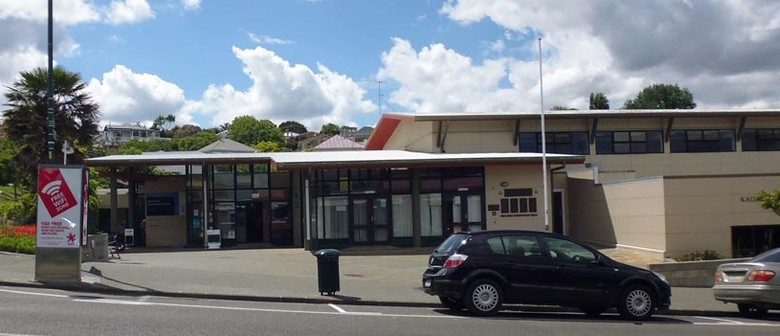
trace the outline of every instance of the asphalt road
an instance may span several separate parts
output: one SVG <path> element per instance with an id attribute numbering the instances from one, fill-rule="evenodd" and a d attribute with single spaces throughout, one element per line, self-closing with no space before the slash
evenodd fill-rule
<path id="1" fill-rule="evenodd" d="M 780 331 L 780 317 L 774 315 L 768 320 L 691 316 L 658 316 L 650 321 L 639 323 L 624 321 L 611 313 L 595 319 L 582 314 L 566 313 L 540 313 L 516 311 L 504 312 L 493 318 L 477 318 L 443 309 L 322 304 L 300 304 L 171 298 L 147 296 L 137 297 L 98 295 L 55 290 L 7 287 L 0 286 L 0 336 L 135 335 L 314 335 L 322 336 L 369 335 L 550 335 L 732 335 L 777 335 Z"/>

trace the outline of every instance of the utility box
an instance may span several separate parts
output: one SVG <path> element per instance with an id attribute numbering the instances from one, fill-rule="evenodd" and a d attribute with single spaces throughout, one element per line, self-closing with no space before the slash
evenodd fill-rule
<path id="1" fill-rule="evenodd" d="M 317 257 L 318 279 L 319 291 L 321 295 L 334 295 L 336 291 L 340 291 L 339 268 L 339 261 L 340 251 L 333 249 L 323 249 L 318 251 L 313 254 Z"/>

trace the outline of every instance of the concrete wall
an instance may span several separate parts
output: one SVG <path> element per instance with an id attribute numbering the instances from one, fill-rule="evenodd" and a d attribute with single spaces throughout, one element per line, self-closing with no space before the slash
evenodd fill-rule
<path id="1" fill-rule="evenodd" d="M 594 184 L 592 180 L 571 178 L 568 183 L 570 195 L 569 202 L 569 235 L 596 244 L 642 249 L 662 255 L 666 249 L 664 188 L 663 179 L 659 178 L 622 183 Z"/>
<path id="2" fill-rule="evenodd" d="M 770 211 L 762 209 L 752 197 L 759 191 L 765 189 L 772 190 L 780 188 L 780 174 L 776 175 L 748 176 L 681 177 L 665 179 L 666 206 L 667 256 L 674 258 L 697 251 L 714 250 L 724 257 L 731 257 L 731 227 L 743 225 L 759 225 L 780 224 L 780 217 Z"/>
<path id="3" fill-rule="evenodd" d="M 155 180 L 145 182 L 144 190 L 146 194 L 158 192 L 170 193 L 175 192 L 179 194 L 178 198 L 179 208 L 176 216 L 146 216 L 145 225 L 146 245 L 150 247 L 169 247 L 186 246 L 186 211 L 185 180 L 183 176 L 163 176 Z"/>
<path id="4" fill-rule="evenodd" d="M 486 218 L 487 228 L 491 230 L 504 229 L 544 230 L 543 196 L 542 172 L 538 165 L 533 165 L 491 166 L 485 167 L 485 204 L 489 207 L 486 210 Z M 507 188 L 532 188 L 537 198 L 538 211 L 536 215 L 526 216 L 502 217 L 500 211 L 488 211 L 490 205 L 500 205 L 500 201 L 503 196 L 503 191 Z"/>
<path id="5" fill-rule="evenodd" d="M 714 277 L 718 266 L 722 264 L 749 260 L 749 258 L 744 258 L 740 259 L 726 259 L 702 261 L 680 262 L 675 262 L 659 264 L 652 264 L 648 266 L 650 270 L 663 274 L 666 278 L 670 285 L 677 287 L 712 287 L 714 284 Z"/>

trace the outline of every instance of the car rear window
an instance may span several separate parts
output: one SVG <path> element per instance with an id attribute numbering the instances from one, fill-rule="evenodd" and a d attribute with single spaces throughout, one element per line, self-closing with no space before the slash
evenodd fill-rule
<path id="1" fill-rule="evenodd" d="M 780 249 L 775 249 L 762 253 L 755 257 L 750 261 L 754 262 L 758 262 L 762 263 L 767 262 L 780 262 Z"/>
<path id="2" fill-rule="evenodd" d="M 437 247 L 435 251 L 442 254 L 451 254 L 469 238 L 469 236 L 465 234 L 455 234 L 448 238 Z"/>

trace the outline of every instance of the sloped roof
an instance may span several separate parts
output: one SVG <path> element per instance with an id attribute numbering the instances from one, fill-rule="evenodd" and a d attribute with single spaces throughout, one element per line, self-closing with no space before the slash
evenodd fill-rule
<path id="1" fill-rule="evenodd" d="M 355 142 L 340 135 L 335 135 L 313 148 L 316 151 L 343 150 L 362 150 L 363 146 Z"/>
<path id="2" fill-rule="evenodd" d="M 365 126 L 353 133 L 353 136 L 371 136 L 369 135 L 373 132 L 374 128 L 370 126 Z"/>
<path id="3" fill-rule="evenodd" d="M 253 148 L 240 143 L 230 139 L 225 138 L 216 141 L 198 150 L 199 152 L 206 153 L 253 153 L 258 151 Z"/>

